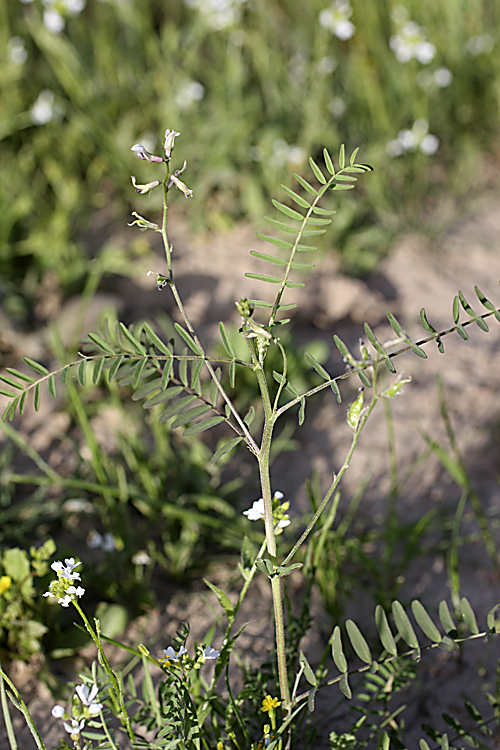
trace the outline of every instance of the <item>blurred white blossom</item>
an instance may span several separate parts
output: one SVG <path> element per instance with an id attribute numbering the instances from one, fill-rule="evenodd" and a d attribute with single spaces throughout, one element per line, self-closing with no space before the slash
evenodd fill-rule
<path id="1" fill-rule="evenodd" d="M 285 166 L 286 164 L 295 165 L 301 164 L 305 159 L 305 152 L 301 147 L 294 145 L 290 145 L 283 139 L 278 139 L 273 142 L 272 150 L 272 154 L 270 158 L 270 163 L 277 168 Z"/>
<path id="2" fill-rule="evenodd" d="M 241 16 L 241 6 L 248 0 L 185 0 L 187 6 L 197 10 L 204 18 L 208 26 L 214 30 L 221 30 L 233 25 L 239 21 Z"/>
<path id="3" fill-rule="evenodd" d="M 397 33 L 390 38 L 389 44 L 399 62 L 404 63 L 408 62 L 412 59 L 415 59 L 422 64 L 429 64 L 433 59 L 436 53 L 436 49 L 434 45 L 427 40 L 425 28 L 412 21 L 406 21 L 400 27 Z"/>
<path id="4" fill-rule="evenodd" d="M 331 6 L 321 11 L 319 15 L 319 19 L 320 25 L 329 30 L 338 38 L 343 41 L 350 39 L 354 34 L 356 29 L 353 23 L 349 20 L 352 14 L 352 8 L 347 0 L 336 0 Z"/>
<path id="5" fill-rule="evenodd" d="M 58 119 L 62 116 L 62 108 L 56 103 L 55 94 L 50 90 L 46 89 L 41 91 L 31 110 L 31 120 L 36 125 L 42 125 Z"/>
<path id="6" fill-rule="evenodd" d="M 483 53 L 488 54 L 493 50 L 494 44 L 493 38 L 488 34 L 471 36 L 466 43 L 466 50 L 470 55 L 475 56 Z"/>
<path id="7" fill-rule="evenodd" d="M 43 4 L 46 8 L 43 14 L 43 23 L 48 30 L 56 34 L 61 33 L 65 27 L 67 17 L 79 15 L 85 7 L 87 0 L 42 0 Z"/>
<path id="8" fill-rule="evenodd" d="M 391 156 L 396 157 L 401 155 L 406 152 L 413 152 L 418 150 L 427 155 L 432 155 L 436 153 L 439 147 L 439 139 L 434 135 L 428 133 L 428 123 L 425 119 L 421 118 L 416 120 L 411 130 L 409 129 L 401 130 L 395 140 L 389 142 L 386 147 L 387 153 Z"/>
<path id="9" fill-rule="evenodd" d="M 203 98 L 205 94 L 205 87 L 200 83 L 193 80 L 186 80 L 181 86 L 175 97 L 176 105 L 182 110 L 189 110 L 195 103 Z"/>
<path id="10" fill-rule="evenodd" d="M 337 61 L 334 57 L 330 56 L 326 56 L 317 61 L 316 68 L 318 72 L 324 75 L 330 74 L 336 69 L 337 65 Z"/>
<path id="11" fill-rule="evenodd" d="M 25 63 L 28 55 L 25 47 L 23 39 L 19 36 L 12 36 L 9 40 L 7 46 L 8 58 L 10 62 L 16 65 L 21 65 Z"/>
<path id="12" fill-rule="evenodd" d="M 432 72 L 427 70 L 420 70 L 417 74 L 416 80 L 418 84 L 422 89 L 443 88 L 450 86 L 453 80 L 453 74 L 447 67 L 441 67 Z"/>
<path id="13" fill-rule="evenodd" d="M 335 119 L 339 118 L 345 113 L 346 109 L 346 102 L 340 97 L 338 96 L 333 98 L 329 104 L 329 108 L 330 112 Z"/>

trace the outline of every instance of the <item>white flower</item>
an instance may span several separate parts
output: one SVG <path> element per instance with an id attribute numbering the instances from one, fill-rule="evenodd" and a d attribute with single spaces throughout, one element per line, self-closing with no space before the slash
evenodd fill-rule
<path id="1" fill-rule="evenodd" d="M 204 651 L 204 655 L 205 659 L 215 659 L 219 657 L 220 653 L 219 651 L 215 649 L 210 646 L 206 646 Z"/>
<path id="2" fill-rule="evenodd" d="M 258 500 L 253 502 L 252 506 L 249 510 L 243 511 L 243 515 L 247 516 L 249 520 L 253 521 L 260 520 L 264 518 L 264 501 L 262 497 Z"/>
<path id="3" fill-rule="evenodd" d="M 75 562 L 74 558 L 65 559 L 65 566 L 61 561 L 56 561 L 51 564 L 51 568 L 56 572 L 59 578 L 63 578 L 67 580 L 81 580 L 79 573 L 73 573 L 74 569 L 82 563 L 80 562 Z"/>
<path id="4" fill-rule="evenodd" d="M 389 42 L 390 46 L 399 62 L 404 63 L 409 62 L 412 58 L 416 59 L 422 64 L 430 64 L 436 53 L 436 47 L 426 39 L 425 29 L 412 21 L 407 21 L 399 30 L 397 34 L 391 37 Z"/>
<path id="5" fill-rule="evenodd" d="M 60 705 L 55 705 L 52 710 L 51 713 L 53 717 L 57 718 L 61 718 L 63 717 L 65 713 L 65 709 Z"/>
<path id="6" fill-rule="evenodd" d="M 332 32 L 338 38 L 343 41 L 350 39 L 354 34 L 356 30 L 355 26 L 349 19 L 352 14 L 352 8 L 347 0 L 336 0 L 330 7 L 320 11 L 319 18 L 320 25 Z"/>
<path id="7" fill-rule="evenodd" d="M 140 550 L 133 555 L 132 560 L 133 565 L 147 565 L 152 561 L 149 555 L 145 550 Z"/>
<path id="8" fill-rule="evenodd" d="M 65 722 L 63 724 L 65 729 L 70 735 L 74 736 L 78 736 L 84 727 L 85 725 L 85 719 L 79 720 L 72 718 L 71 723 Z"/>
<path id="9" fill-rule="evenodd" d="M 421 118 L 416 120 L 411 130 L 407 129 L 400 131 L 396 139 L 388 143 L 386 147 L 387 153 L 391 156 L 398 156 L 405 152 L 409 152 L 418 150 L 427 155 L 433 155 L 439 149 L 439 139 L 434 135 L 428 133 L 428 124 L 425 119 Z"/>
<path id="10" fill-rule="evenodd" d="M 59 34 L 64 30 L 65 26 L 65 21 L 64 17 L 60 14 L 58 10 L 54 8 L 49 8 L 44 11 L 43 16 L 43 23 L 46 28 L 51 32 L 55 34 Z"/>
<path id="11" fill-rule="evenodd" d="M 41 91 L 31 110 L 31 119 L 34 124 L 41 125 L 51 122 L 54 118 L 56 110 L 55 107 L 55 94 L 51 91 L 46 89 Z"/>
<path id="12" fill-rule="evenodd" d="M 238 22 L 241 15 L 241 6 L 247 0 L 186 0 L 186 4 L 190 7 L 199 11 L 204 18 L 208 26 L 215 30 L 221 30 Z"/>
<path id="13" fill-rule="evenodd" d="M 75 690 L 82 704 L 87 707 L 91 715 L 96 715 L 103 709 L 103 705 L 95 700 L 98 692 L 98 687 L 94 684 L 91 689 L 86 684 L 76 686 Z"/>
<path id="14" fill-rule="evenodd" d="M 199 82 L 192 80 L 187 80 L 176 94 L 175 101 L 180 110 L 186 110 L 192 107 L 194 103 L 203 99 L 205 92 L 204 86 Z"/>
<path id="15" fill-rule="evenodd" d="M 85 588 L 79 587 L 75 588 L 74 586 L 69 586 L 66 590 L 66 594 L 58 599 L 58 603 L 67 608 L 72 601 L 73 597 L 81 598 L 85 592 Z"/>
<path id="16" fill-rule="evenodd" d="M 23 39 L 19 36 L 12 36 L 9 40 L 7 45 L 8 55 L 9 61 L 13 64 L 18 65 L 22 65 L 26 60 L 28 55 L 25 47 Z"/>
<path id="17" fill-rule="evenodd" d="M 435 82 L 438 87 L 443 88 L 450 86 L 453 80 L 453 74 L 448 68 L 444 67 L 440 67 L 435 71 L 433 76 Z"/>
<path id="18" fill-rule="evenodd" d="M 187 654 L 187 649 L 182 645 L 177 654 L 171 645 L 167 649 L 163 649 L 163 653 L 165 654 L 166 660 L 170 661 L 178 661 L 186 652 Z"/>
<path id="19" fill-rule="evenodd" d="M 473 56 L 476 56 L 483 53 L 490 53 L 493 49 L 494 45 L 494 41 L 490 34 L 483 34 L 470 37 L 465 46 L 468 53 Z"/>

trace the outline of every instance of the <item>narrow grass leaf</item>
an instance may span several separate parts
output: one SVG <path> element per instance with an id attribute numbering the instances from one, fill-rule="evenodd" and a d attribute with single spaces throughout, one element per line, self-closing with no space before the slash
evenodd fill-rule
<path id="1" fill-rule="evenodd" d="M 296 203 L 300 206 L 304 208 L 310 208 L 310 203 L 304 198 L 298 194 L 289 187 L 282 184 L 281 187 L 288 197 L 289 197 Z"/>
<path id="2" fill-rule="evenodd" d="M 255 257 L 273 264 L 282 266 L 286 266 L 288 262 L 287 260 L 252 250 L 251 249 L 250 254 Z"/>
<path id="3" fill-rule="evenodd" d="M 175 329 L 187 344 L 192 351 L 197 355 L 202 356 L 202 351 L 189 332 L 184 329 L 179 323 L 174 323 L 174 327 Z"/>
<path id="4" fill-rule="evenodd" d="M 184 431 L 183 435 L 187 437 L 191 436 L 196 435 L 226 421 L 225 417 L 219 416 L 215 416 L 208 419 L 198 423 L 189 428 Z"/>
<path id="5" fill-rule="evenodd" d="M 41 393 L 41 387 L 39 382 L 35 384 L 34 393 L 34 405 L 35 411 L 38 411 L 40 407 Z"/>
<path id="6" fill-rule="evenodd" d="M 145 332 L 150 341 L 154 344 L 159 351 L 166 355 L 171 356 L 171 352 L 167 346 L 157 335 L 151 327 L 146 321 L 143 326 Z"/>
<path id="7" fill-rule="evenodd" d="M 442 640 L 442 637 L 428 613 L 420 601 L 414 600 L 411 604 L 411 608 L 416 621 L 419 626 L 427 637 L 433 642 L 438 643 Z"/>
<path id="8" fill-rule="evenodd" d="M 294 177 L 305 190 L 310 194 L 314 196 L 317 196 L 317 191 L 302 177 L 296 173 L 294 173 Z"/>
<path id="9" fill-rule="evenodd" d="M 333 633 L 332 646 L 332 656 L 335 664 L 341 673 L 345 674 L 348 668 L 343 648 L 341 632 L 340 628 L 337 624 L 334 629 Z"/>
<path id="10" fill-rule="evenodd" d="M 273 276 L 260 274 L 250 273 L 245 273 L 245 277 L 252 279 L 258 280 L 266 283 L 279 284 L 282 282 L 282 279 Z"/>
<path id="11" fill-rule="evenodd" d="M 359 658 L 364 662 L 368 664 L 371 664 L 373 660 L 371 652 L 367 642 L 356 623 L 349 618 L 346 622 L 346 629 L 353 648 Z"/>
<path id="12" fill-rule="evenodd" d="M 24 373 L 23 373 L 16 369 L 7 367 L 6 371 L 10 374 L 25 382 L 30 383 L 30 384 L 35 382 L 34 378 Z"/>
<path id="13" fill-rule="evenodd" d="M 234 438 L 220 447 L 213 455 L 210 461 L 211 464 L 215 464 L 223 456 L 235 447 L 239 442 L 243 441 L 243 437 L 239 436 L 239 437 Z"/>
<path id="14" fill-rule="evenodd" d="M 309 163 L 314 174 L 318 180 L 322 185 L 326 184 L 327 181 L 322 172 L 318 166 L 310 156 L 309 158 Z"/>
<path id="15" fill-rule="evenodd" d="M 472 634 L 478 634 L 479 630 L 474 612 L 470 603 L 466 597 L 462 597 L 460 601 L 460 606 L 463 618 L 466 625 Z"/>
<path id="16" fill-rule="evenodd" d="M 329 153 L 327 149 L 325 147 L 323 150 L 323 155 L 326 167 L 329 173 L 333 176 L 335 176 L 335 170 L 333 162 Z"/>
<path id="17" fill-rule="evenodd" d="M 375 620 L 378 632 L 382 645 L 387 652 L 393 656 L 397 656 L 397 646 L 391 630 L 388 621 L 385 611 L 381 605 L 377 605 L 375 612 Z"/>
<path id="18" fill-rule="evenodd" d="M 276 209 L 288 217 L 294 220 L 301 222 L 304 220 L 304 216 L 299 212 L 285 205 L 274 199 L 272 199 L 272 203 Z M 309 204 L 305 200 L 305 207 L 309 208 Z"/>
<path id="19" fill-rule="evenodd" d="M 184 412 L 175 419 L 171 426 L 174 429 L 178 427 L 183 426 L 189 422 L 194 420 L 212 410 L 211 405 L 203 404 L 188 410 Z"/>
<path id="20" fill-rule="evenodd" d="M 42 375 L 48 375 L 49 371 L 44 366 L 28 357 L 23 357 L 24 362 L 36 372 Z"/>
<path id="21" fill-rule="evenodd" d="M 397 600 L 392 603 L 392 611 L 396 627 L 401 637 L 408 646 L 415 649 L 419 649 L 419 643 L 412 625 L 401 603 Z"/>
<path id="22" fill-rule="evenodd" d="M 115 353 L 112 347 L 105 341 L 101 337 L 94 333 L 89 333 L 88 338 L 94 343 L 102 350 L 109 354 L 113 354 Z"/>
<path id="23" fill-rule="evenodd" d="M 290 242 L 280 239 L 279 239 L 269 235 L 265 235 L 257 232 L 257 236 L 264 241 L 268 242 L 277 246 L 283 249 L 290 250 L 294 247 Z"/>

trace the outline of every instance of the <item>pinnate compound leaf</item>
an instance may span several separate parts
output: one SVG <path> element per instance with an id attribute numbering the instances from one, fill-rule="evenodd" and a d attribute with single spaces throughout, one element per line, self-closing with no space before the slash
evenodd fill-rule
<path id="1" fill-rule="evenodd" d="M 276 209 L 288 217 L 294 220 L 301 222 L 304 220 L 304 216 L 299 212 L 285 205 L 274 199 L 272 199 L 272 203 Z M 309 204 L 305 201 L 307 207 L 309 208 Z"/>
<path id="2" fill-rule="evenodd" d="M 354 650 L 358 657 L 364 662 L 370 665 L 373 661 L 370 649 L 367 642 L 356 623 L 352 620 L 346 620 L 346 627 L 348 635 Z"/>
<path id="3" fill-rule="evenodd" d="M 327 181 L 323 174 L 318 166 L 310 156 L 309 158 L 309 163 L 314 174 L 318 180 L 322 185 L 325 185 Z"/>
<path id="4" fill-rule="evenodd" d="M 211 464 L 215 464 L 218 460 L 228 452 L 234 448 L 237 444 L 243 441 L 243 437 L 239 436 L 239 437 L 234 438 L 220 447 L 213 455 L 210 461 Z"/>
<path id="5" fill-rule="evenodd" d="M 44 366 L 28 357 L 23 357 L 24 362 L 32 369 L 37 373 L 43 375 L 48 375 L 49 371 Z"/>
<path id="6" fill-rule="evenodd" d="M 388 621 L 385 611 L 381 605 L 377 605 L 375 613 L 375 619 L 377 628 L 382 645 L 387 652 L 393 656 L 397 656 L 397 646 L 391 630 Z"/>
<path id="7" fill-rule="evenodd" d="M 341 673 L 346 673 L 348 668 L 343 648 L 341 632 L 340 628 L 337 624 L 334 629 L 333 633 L 332 646 L 332 656 L 335 664 Z"/>
<path id="8" fill-rule="evenodd" d="M 419 626 L 427 637 L 433 642 L 438 643 L 442 640 L 442 637 L 428 613 L 420 601 L 414 600 L 411 604 L 411 608 L 416 621 Z"/>
<path id="9" fill-rule="evenodd" d="M 174 325 L 175 329 L 194 353 L 200 356 L 203 356 L 203 352 L 190 334 L 190 333 L 183 328 L 177 321 Z"/>
<path id="10" fill-rule="evenodd" d="M 401 603 L 397 600 L 392 603 L 392 611 L 396 627 L 402 639 L 410 648 L 419 649 L 419 643 L 412 625 Z"/>
<path id="11" fill-rule="evenodd" d="M 281 185 L 281 187 L 288 197 L 289 197 L 296 203 L 303 208 L 310 209 L 310 203 L 304 198 L 285 185 Z M 301 219 L 303 218 L 301 215 Z"/>
<path id="12" fill-rule="evenodd" d="M 196 435 L 226 421 L 226 420 L 223 416 L 219 415 L 197 423 L 184 431 L 183 435 L 187 437 L 191 436 Z"/>
<path id="13" fill-rule="evenodd" d="M 318 196 L 318 192 L 302 177 L 296 173 L 294 173 L 294 176 L 301 186 L 310 194 L 314 196 Z"/>
<path id="14" fill-rule="evenodd" d="M 466 597 L 462 597 L 460 602 L 460 606 L 463 618 L 466 625 L 472 634 L 478 634 L 479 630 L 474 612 L 470 603 Z"/>

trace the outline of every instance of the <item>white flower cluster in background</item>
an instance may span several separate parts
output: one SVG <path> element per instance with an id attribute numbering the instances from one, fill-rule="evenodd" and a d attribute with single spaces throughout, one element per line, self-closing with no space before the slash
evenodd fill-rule
<path id="1" fill-rule="evenodd" d="M 453 80 L 453 74 L 447 67 L 439 67 L 435 71 L 423 70 L 418 71 L 416 79 L 418 84 L 422 89 L 426 90 L 438 88 L 445 88 L 450 86 Z"/>
<path id="2" fill-rule="evenodd" d="M 241 19 L 241 6 L 248 0 L 185 0 L 187 6 L 198 11 L 204 19 L 209 27 L 216 31 L 235 25 Z"/>
<path id="3" fill-rule="evenodd" d="M 33 105 L 30 114 L 33 124 L 38 125 L 43 125 L 55 120 L 60 120 L 63 114 L 63 110 L 59 103 L 56 102 L 56 98 L 53 91 L 46 89 L 41 91 L 37 99 Z"/>
<path id="4" fill-rule="evenodd" d="M 427 121 L 422 118 L 416 120 L 412 128 L 399 131 L 396 139 L 389 142 L 386 148 L 388 154 L 393 157 L 399 156 L 406 152 L 414 152 L 418 150 L 427 155 L 432 155 L 436 153 L 439 147 L 439 140 L 435 135 L 429 134 L 428 130 L 429 126 Z"/>
<path id="5" fill-rule="evenodd" d="M 43 22 L 46 28 L 51 32 L 57 34 L 61 33 L 65 27 L 67 17 L 76 16 L 80 14 L 86 5 L 86 0 L 41 0 L 45 8 L 43 15 Z M 24 4 L 31 4 L 34 0 L 19 0 Z"/>
<path id="6" fill-rule="evenodd" d="M 23 65 L 26 61 L 28 56 L 23 39 L 19 36 L 12 36 L 9 40 L 7 46 L 7 52 L 9 61 L 15 65 Z"/>
<path id="7" fill-rule="evenodd" d="M 319 21 L 320 25 L 327 29 L 339 39 L 345 41 L 351 38 L 354 34 L 356 29 L 353 23 L 349 20 L 352 14 L 352 8 L 347 0 L 336 0 L 331 6 L 321 11 L 319 15 Z"/>
<path id="8" fill-rule="evenodd" d="M 494 49 L 494 40 L 487 32 L 486 34 L 473 36 L 468 39 L 466 45 L 466 51 L 472 56 L 477 56 L 481 54 L 488 54 Z"/>
<path id="9" fill-rule="evenodd" d="M 436 52 L 436 48 L 432 43 L 428 41 L 425 28 L 410 20 L 408 12 L 403 6 L 396 6 L 391 15 L 398 29 L 397 33 L 390 38 L 389 44 L 399 62 L 406 63 L 413 59 L 415 59 L 422 64 L 428 64 L 434 59 Z"/>
<path id="10" fill-rule="evenodd" d="M 197 102 L 204 98 L 205 92 L 205 87 L 200 83 L 196 81 L 188 79 L 182 83 L 175 97 L 175 101 L 180 110 L 184 111 L 190 109 Z"/>

